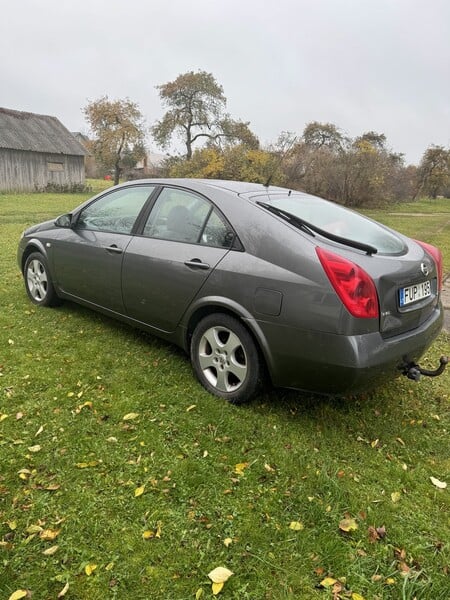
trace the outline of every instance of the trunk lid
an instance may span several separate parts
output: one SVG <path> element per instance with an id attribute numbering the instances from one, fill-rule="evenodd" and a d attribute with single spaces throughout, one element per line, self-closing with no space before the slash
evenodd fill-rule
<path id="1" fill-rule="evenodd" d="M 404 240 L 408 247 L 407 253 L 400 257 L 380 256 L 376 257 L 380 263 L 376 275 L 370 273 L 374 279 L 378 292 L 380 307 L 380 331 L 384 337 L 390 337 L 417 328 L 429 318 L 439 301 L 438 269 L 432 257 L 417 243 L 411 240 Z M 386 267 L 383 274 L 383 263 Z"/>

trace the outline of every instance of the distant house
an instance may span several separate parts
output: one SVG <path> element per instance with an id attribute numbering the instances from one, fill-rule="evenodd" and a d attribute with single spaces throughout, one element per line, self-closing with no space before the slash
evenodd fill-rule
<path id="1" fill-rule="evenodd" d="M 163 171 L 167 160 L 169 156 L 148 151 L 143 159 L 136 164 L 134 168 L 130 170 L 129 176 L 133 178 L 136 177 L 140 178 L 143 177 L 159 177 Z"/>
<path id="2" fill-rule="evenodd" d="M 100 178 L 107 174 L 107 169 L 103 166 L 98 163 L 92 153 L 90 148 L 92 141 L 84 134 L 80 132 L 71 132 L 75 138 L 84 148 L 86 152 L 85 161 L 85 176 L 89 178 Z"/>
<path id="3" fill-rule="evenodd" d="M 0 191 L 31 191 L 42 190 L 49 186 L 62 187 L 84 184 L 85 178 L 84 159 L 87 151 L 62 124 L 57 118 L 49 116 L 0 108 Z"/>

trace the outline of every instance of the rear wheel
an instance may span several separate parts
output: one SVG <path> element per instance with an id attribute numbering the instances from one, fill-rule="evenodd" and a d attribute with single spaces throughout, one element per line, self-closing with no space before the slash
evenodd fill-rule
<path id="1" fill-rule="evenodd" d="M 225 314 L 217 313 L 208 316 L 201 320 L 194 331 L 191 343 L 191 361 L 198 378 L 204 387 L 213 394 L 234 403 L 242 403 L 249 400 L 256 392 L 260 384 L 261 376 L 261 364 L 258 350 L 255 343 L 247 330 L 237 319 Z"/>
<path id="2" fill-rule="evenodd" d="M 34 304 L 45 306 L 55 306 L 59 304 L 60 300 L 55 291 L 51 278 L 46 258 L 40 252 L 34 252 L 28 256 L 25 263 L 24 274 L 25 287 L 29 297 Z"/>

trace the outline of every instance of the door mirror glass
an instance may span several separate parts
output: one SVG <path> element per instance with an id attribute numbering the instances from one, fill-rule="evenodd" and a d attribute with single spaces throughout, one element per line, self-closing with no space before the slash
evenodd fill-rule
<path id="1" fill-rule="evenodd" d="M 70 228 L 72 224 L 72 214 L 68 213 L 60 216 L 54 222 L 57 227 L 68 228 Z"/>

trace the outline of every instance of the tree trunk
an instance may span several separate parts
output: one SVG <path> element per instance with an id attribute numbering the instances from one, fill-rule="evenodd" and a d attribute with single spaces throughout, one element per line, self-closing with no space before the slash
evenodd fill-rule
<path id="1" fill-rule="evenodd" d="M 188 127 L 186 134 L 186 143 L 185 141 L 186 149 L 186 159 L 189 160 L 192 158 L 192 139 L 190 127 Z"/>
<path id="2" fill-rule="evenodd" d="M 114 185 L 118 185 L 119 183 L 121 168 L 120 170 L 119 162 L 117 162 L 115 163 L 114 176 Z"/>

